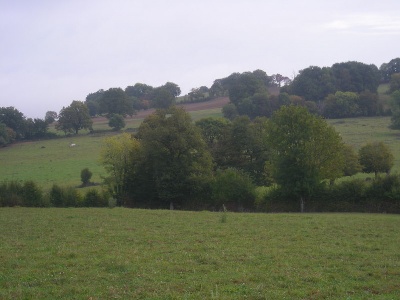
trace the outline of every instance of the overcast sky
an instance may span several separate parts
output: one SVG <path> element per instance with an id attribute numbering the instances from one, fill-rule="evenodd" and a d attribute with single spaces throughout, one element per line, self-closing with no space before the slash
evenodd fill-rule
<path id="1" fill-rule="evenodd" d="M 74 100 L 84 100 L 89 93 L 113 87 L 125 88 L 138 82 L 158 86 L 170 81 L 178 84 L 185 94 L 192 88 L 204 85 L 210 87 L 215 79 L 226 77 L 232 73 L 262 69 L 269 75 L 278 73 L 291 77 L 300 70 L 312 66 L 330 66 L 334 63 L 354 60 L 369 64 L 379 65 L 400 56 L 400 0 L 337 0 L 333 1 L 317 0 L 201 0 L 130 0 L 77 0 L 0 0 L 0 106 L 13 106 L 29 117 L 44 117 L 46 111 L 52 110 L 58 112 Z"/>

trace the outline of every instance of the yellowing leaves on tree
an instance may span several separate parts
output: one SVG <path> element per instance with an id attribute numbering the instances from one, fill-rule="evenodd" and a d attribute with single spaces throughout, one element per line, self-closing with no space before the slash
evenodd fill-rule
<path id="1" fill-rule="evenodd" d="M 123 133 L 115 136 L 105 138 L 100 153 L 100 161 L 104 166 L 110 176 L 108 179 L 113 187 L 117 198 L 118 204 L 122 204 L 123 199 L 125 192 L 123 188 L 130 169 L 134 167 L 141 154 L 141 146 L 140 142 L 127 133 Z"/>

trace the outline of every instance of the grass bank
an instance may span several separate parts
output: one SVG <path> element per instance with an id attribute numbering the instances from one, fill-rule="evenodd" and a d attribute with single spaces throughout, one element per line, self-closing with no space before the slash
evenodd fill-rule
<path id="1" fill-rule="evenodd" d="M 329 214 L 259 214 L 219 213 L 121 209 L 55 209 L 1 208 L 0 213 L 0 299 L 7 299 L 255 299 L 398 299 L 400 295 L 400 255 L 398 249 L 400 238 L 400 217 L 395 215 Z"/>

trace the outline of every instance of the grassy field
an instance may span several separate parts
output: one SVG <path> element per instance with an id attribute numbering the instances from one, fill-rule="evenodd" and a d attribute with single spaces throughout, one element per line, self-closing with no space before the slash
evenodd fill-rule
<path id="1" fill-rule="evenodd" d="M 400 254 L 398 248 L 400 241 L 400 217 L 396 215 L 330 214 L 254 214 L 226 213 L 225 223 L 221 213 L 122 209 L 59 209 L 1 208 L 0 213 L 0 299 L 400 299 Z"/>
<path id="2" fill-rule="evenodd" d="M 364 118 L 356 118 L 327 120 L 327 122 L 333 126 L 339 132 L 346 143 L 352 145 L 357 150 L 367 143 L 376 141 L 385 143 L 389 146 L 395 158 L 395 164 L 392 170 L 394 172 L 400 172 L 400 130 L 392 130 L 388 128 L 390 121 L 390 117 L 366 117 Z"/>
<path id="3" fill-rule="evenodd" d="M 99 163 L 99 154 L 102 141 L 105 137 L 116 133 L 111 131 L 107 124 L 107 120 L 101 119 L 94 122 L 94 130 L 100 133 L 91 134 L 87 131 L 81 131 L 79 135 L 67 137 L 60 135 L 59 139 L 48 140 L 14 144 L 14 145 L 0 149 L 0 181 L 5 180 L 33 180 L 40 184 L 43 188 L 48 189 L 55 183 L 66 186 L 78 186 L 80 183 L 80 174 L 81 170 L 87 167 L 93 173 L 92 182 L 102 182 L 101 176 L 106 175 L 104 168 Z M 212 116 L 216 117 L 221 116 L 221 108 L 196 111 L 190 113 L 194 121 L 208 116 Z M 125 131 L 129 132 L 133 131 L 139 127 L 143 119 L 135 119 L 127 118 Z M 74 147 L 70 147 L 71 142 L 77 145 Z"/>

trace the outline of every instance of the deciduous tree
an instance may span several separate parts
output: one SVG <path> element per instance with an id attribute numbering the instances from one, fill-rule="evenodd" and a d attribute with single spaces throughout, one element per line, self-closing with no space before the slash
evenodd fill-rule
<path id="1" fill-rule="evenodd" d="M 381 142 L 375 142 L 373 143 L 369 143 L 360 148 L 359 153 L 359 159 L 362 166 L 364 172 L 369 173 L 374 172 L 376 178 L 378 175 L 378 173 L 382 172 L 389 173 L 394 164 L 394 157 L 390 150 L 388 146 Z"/>
<path id="2" fill-rule="evenodd" d="M 343 143 L 339 134 L 322 119 L 309 113 L 306 108 L 298 106 L 284 106 L 271 117 L 268 126 L 268 134 L 267 138 L 268 144 L 272 151 L 272 175 L 276 182 L 285 190 L 298 196 L 300 200 L 300 205 L 301 211 L 304 211 L 305 204 L 307 197 L 311 196 L 316 187 L 324 180 L 333 180 L 342 175 L 343 169 Z"/>
<path id="3" fill-rule="evenodd" d="M 205 188 L 212 175 L 212 159 L 199 130 L 192 122 L 190 115 L 181 108 L 171 107 L 167 110 L 158 110 L 153 114 L 147 117 L 140 126 L 137 136 L 143 147 L 143 158 L 140 171 L 132 179 L 132 186 L 141 187 L 133 189 L 132 194 L 146 202 L 165 207 L 169 205 L 180 206 L 199 198 L 208 198 L 204 194 Z"/>
<path id="4" fill-rule="evenodd" d="M 106 138 L 103 143 L 100 154 L 100 161 L 104 166 L 109 175 L 106 181 L 111 188 L 117 201 L 117 205 L 125 205 L 127 200 L 128 183 L 128 176 L 132 173 L 141 157 L 142 153 L 142 148 L 140 142 L 127 133 L 123 133 L 118 135 Z"/>
<path id="5" fill-rule="evenodd" d="M 87 129 L 92 130 L 92 122 L 87 106 L 81 101 L 72 101 L 71 105 L 67 107 L 63 107 L 60 112 L 58 121 L 56 125 L 56 129 L 64 131 L 64 133 L 73 133 L 78 134 L 79 130 L 83 129 Z"/>

